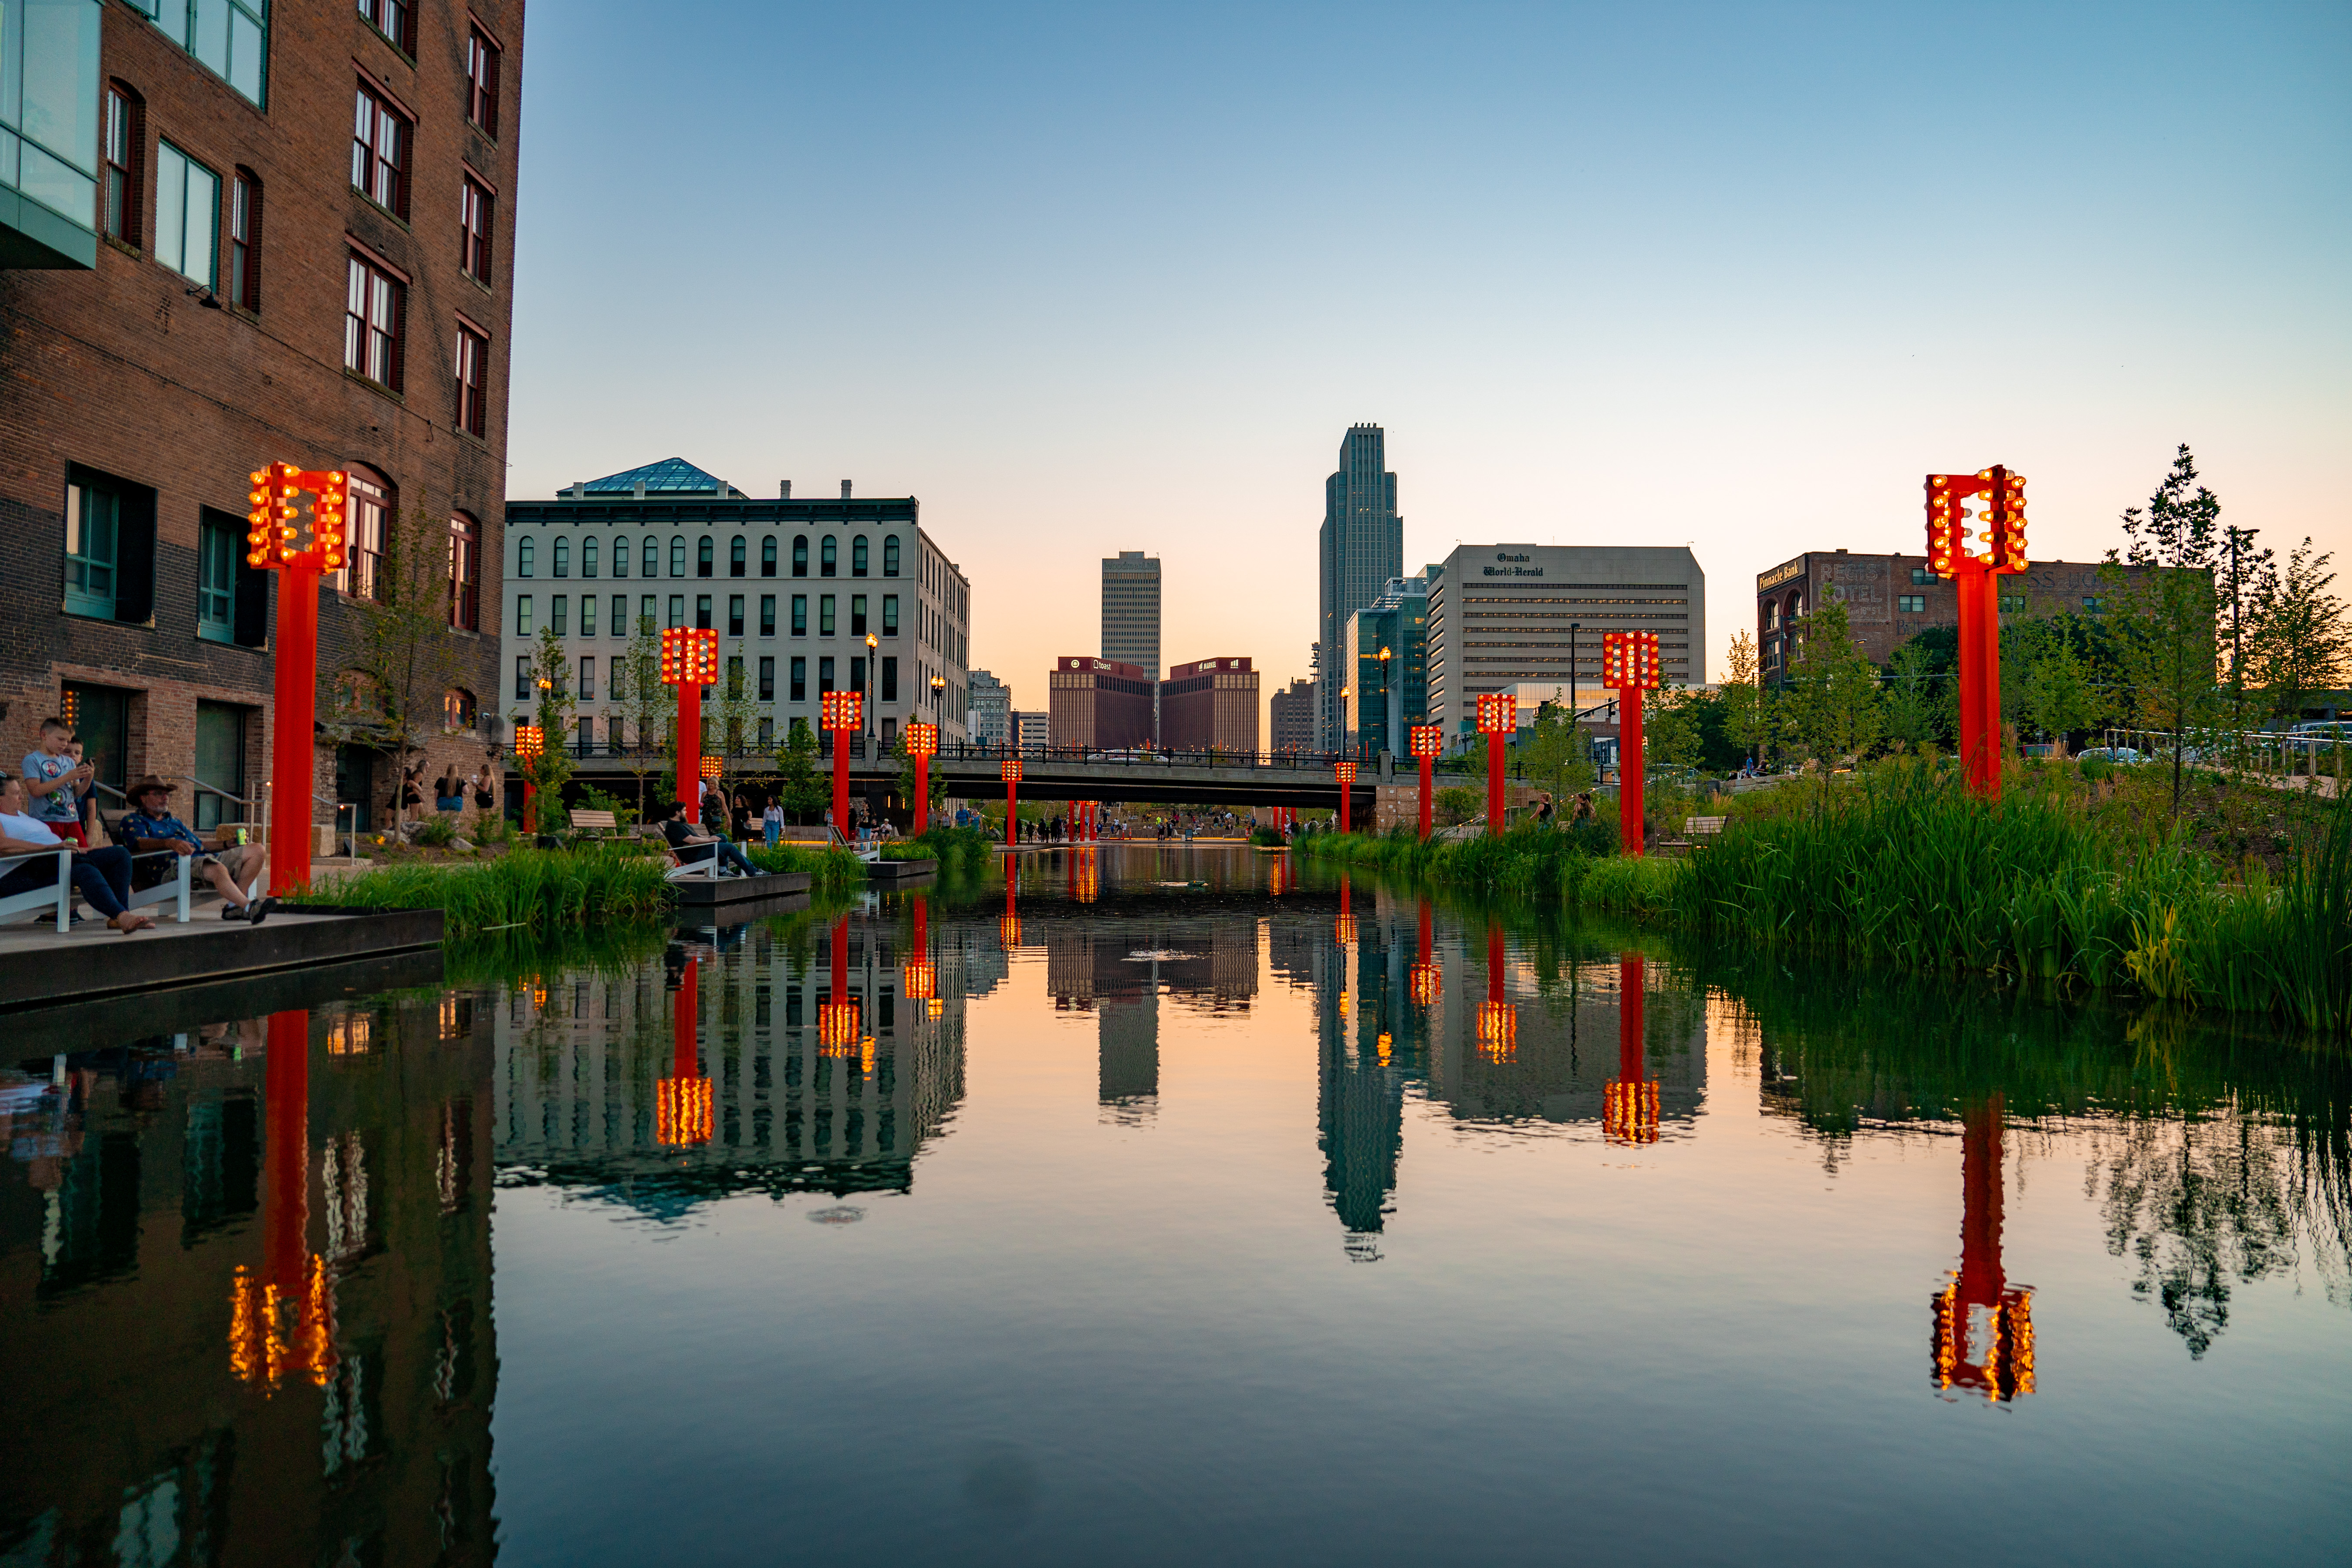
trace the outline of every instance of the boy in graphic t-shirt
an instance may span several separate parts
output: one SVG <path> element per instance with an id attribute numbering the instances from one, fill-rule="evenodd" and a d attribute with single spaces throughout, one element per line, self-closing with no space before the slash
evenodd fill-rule
<path id="1" fill-rule="evenodd" d="M 27 801 L 26 815 L 48 826 L 53 833 L 88 847 L 78 817 L 77 805 L 82 793 L 88 790 L 96 772 L 92 764 L 79 763 L 68 753 L 72 731 L 61 718 L 50 717 L 41 721 L 38 747 L 23 760 L 23 782 Z"/>

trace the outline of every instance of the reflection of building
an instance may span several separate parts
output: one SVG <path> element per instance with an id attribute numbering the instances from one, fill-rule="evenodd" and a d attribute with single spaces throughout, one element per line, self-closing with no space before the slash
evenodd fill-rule
<path id="1" fill-rule="evenodd" d="M 1259 679 L 1247 658 L 1224 658 L 1196 661 L 1177 667 L 1159 686 L 1160 744 L 1171 749 L 1255 753 L 1258 749 Z"/>
<path id="2" fill-rule="evenodd" d="M 940 1016 L 898 994 L 903 957 L 896 927 L 856 922 L 846 934 L 846 998 L 832 995 L 833 928 L 821 928 L 788 947 L 763 923 L 738 929 L 728 950 L 706 953 L 698 966 L 700 1064 L 711 1093 L 711 1138 L 680 1150 L 658 1141 L 657 1082 L 672 1069 L 671 1004 L 658 973 L 644 969 L 614 978 L 579 976 L 541 996 L 524 991 L 510 998 L 499 1021 L 496 1073 L 498 1163 L 509 1177 L 583 1186 L 655 1213 L 676 1213 L 703 1198 L 738 1190 L 845 1192 L 907 1188 L 918 1147 L 940 1131 L 962 1096 L 964 996 L 960 950 L 939 943 Z M 820 1039 L 821 1008 L 841 999 L 856 1003 L 859 1037 L 846 1046 Z"/>
<path id="3" fill-rule="evenodd" d="M 0 1268 L 25 1288 L 0 1291 L 0 1330 L 10 1348 L 9 1418 L 0 1432 L 0 1519 L 17 1528 L 8 1563 L 490 1563 L 493 1553 L 489 1419 L 498 1364 L 493 1336 L 488 1100 L 476 1089 L 488 1071 L 488 1031 L 473 995 L 447 991 L 418 1002 L 220 1025 L 73 1060 L 64 1090 L 0 1123 L 8 1202 L 0 1205 Z"/>
<path id="4" fill-rule="evenodd" d="M 1135 998 L 1103 998 L 1098 1012 L 1098 1100 L 1107 1111 L 1124 1119 L 1136 1119 L 1155 1109 L 1159 1089 L 1159 1014 L 1157 991 L 1148 991 Z"/>
<path id="5" fill-rule="evenodd" d="M 1345 1233 L 1349 1257 L 1365 1262 L 1379 1258 L 1377 1237 L 1390 1211 L 1402 1149 L 1403 1082 L 1409 1062 L 1416 1059 L 1417 1020 L 1405 1004 L 1404 966 L 1408 956 L 1384 921 L 1325 919 L 1312 921 L 1312 961 L 1318 1048 L 1318 1144 L 1324 1156 L 1326 1189 Z"/>
<path id="6" fill-rule="evenodd" d="M 1049 677 L 1049 706 L 1052 743 L 1057 746 L 1120 749 L 1145 745 L 1152 740 L 1155 679 L 1139 666 L 1076 655 L 1057 658 Z"/>

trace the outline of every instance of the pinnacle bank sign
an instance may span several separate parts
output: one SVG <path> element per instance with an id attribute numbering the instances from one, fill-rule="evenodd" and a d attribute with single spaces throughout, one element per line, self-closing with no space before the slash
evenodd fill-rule
<path id="1" fill-rule="evenodd" d="M 1542 577 L 1545 574 L 1544 567 L 1525 565 L 1531 559 L 1528 554 L 1498 552 L 1495 560 L 1505 564 L 1486 566 L 1482 574 L 1488 577 Z"/>

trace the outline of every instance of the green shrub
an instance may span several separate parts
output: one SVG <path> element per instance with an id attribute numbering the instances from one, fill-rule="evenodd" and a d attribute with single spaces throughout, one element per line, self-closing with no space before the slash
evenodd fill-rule
<path id="1" fill-rule="evenodd" d="M 457 836 L 455 818 L 451 814 L 437 813 L 420 821 L 415 831 L 414 840 L 416 844 L 433 847 L 447 847 Z"/>
<path id="2" fill-rule="evenodd" d="M 660 860 L 597 848 L 568 852 L 517 849 L 494 858 L 460 864 L 411 862 L 322 879 L 288 901 L 383 909 L 439 909 L 445 912 L 446 933 L 454 937 L 507 929 L 549 933 L 576 926 L 655 920 L 667 916 L 670 897 Z"/>

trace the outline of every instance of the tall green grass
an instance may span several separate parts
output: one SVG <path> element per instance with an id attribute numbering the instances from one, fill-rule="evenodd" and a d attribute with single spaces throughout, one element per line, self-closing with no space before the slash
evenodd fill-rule
<path id="1" fill-rule="evenodd" d="M 775 874 L 806 872 L 812 876 L 811 890 L 840 891 L 861 883 L 865 877 L 864 864 L 848 849 L 835 846 L 819 849 L 781 844 L 772 848 L 761 844 L 749 843 L 739 846 L 751 862 L 763 871 Z"/>
<path id="2" fill-rule="evenodd" d="M 380 909 L 440 909 L 449 937 L 468 937 L 494 931 L 522 931 L 540 935 L 576 925 L 653 921 L 667 914 L 670 902 L 661 859 L 625 849 L 586 848 L 565 851 L 519 849 L 488 859 L 460 863 L 404 863 L 323 878 L 289 901 Z"/>

